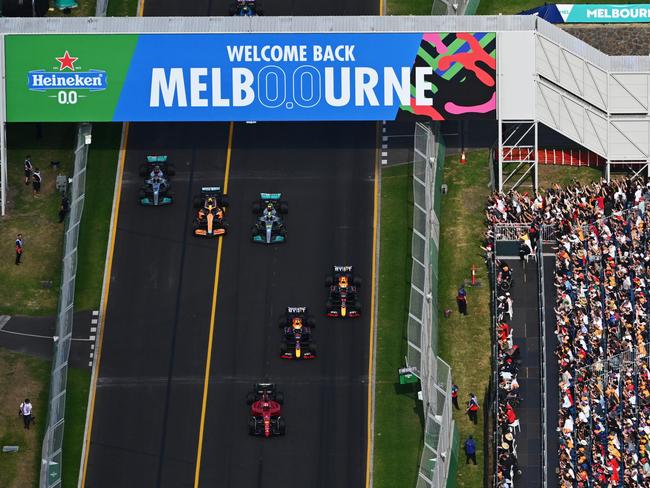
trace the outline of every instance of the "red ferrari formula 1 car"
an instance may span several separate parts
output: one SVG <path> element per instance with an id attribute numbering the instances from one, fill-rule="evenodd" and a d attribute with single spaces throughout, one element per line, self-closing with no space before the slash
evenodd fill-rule
<path id="1" fill-rule="evenodd" d="M 326 285 L 329 290 L 329 295 L 326 306 L 326 315 L 329 317 L 337 317 L 350 318 L 359 317 L 361 313 L 361 304 L 358 298 L 358 290 L 361 285 L 361 279 L 354 276 L 353 270 L 353 266 L 333 266 L 332 276 L 326 277 Z"/>
<path id="2" fill-rule="evenodd" d="M 250 435 L 269 437 L 273 436 L 284 435 L 286 430 L 285 420 L 281 413 L 281 406 L 283 402 L 283 394 L 277 390 L 276 385 L 272 383 L 257 383 L 247 396 L 247 402 L 250 407 L 250 416 L 248 426 Z"/>
<path id="3" fill-rule="evenodd" d="M 280 320 L 278 325 L 282 329 L 281 352 L 281 358 L 286 359 L 312 359 L 316 357 L 316 345 L 312 338 L 312 330 L 315 326 L 313 318 L 307 314 L 307 307 L 287 307 L 286 313 Z"/>

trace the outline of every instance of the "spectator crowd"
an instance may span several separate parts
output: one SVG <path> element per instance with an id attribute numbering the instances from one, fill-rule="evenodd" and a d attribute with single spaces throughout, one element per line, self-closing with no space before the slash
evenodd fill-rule
<path id="1" fill-rule="evenodd" d="M 486 214 L 489 224 L 520 223 L 536 228 L 546 225 L 554 226 L 557 247 L 554 280 L 557 296 L 555 307 L 556 323 L 559 401 L 559 486 L 564 487 L 650 487 L 650 372 L 648 352 L 648 279 L 650 275 L 649 230 L 650 221 L 646 207 L 650 197 L 650 184 L 637 179 L 623 179 L 607 183 L 603 181 L 586 185 L 575 184 L 563 189 L 557 186 L 535 197 L 513 191 L 506 194 L 494 194 L 489 200 Z M 486 252 L 492 251 L 493 230 L 488 230 Z"/>

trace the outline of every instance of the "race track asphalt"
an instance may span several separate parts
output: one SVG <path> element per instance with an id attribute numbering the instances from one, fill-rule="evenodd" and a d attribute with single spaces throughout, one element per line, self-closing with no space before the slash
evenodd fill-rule
<path id="1" fill-rule="evenodd" d="M 116 487 L 191 486 L 198 433 L 197 412 L 200 408 L 216 251 L 216 242 L 193 239 L 189 226 L 193 212 L 191 196 L 203 186 L 223 183 L 228 127 L 222 124 L 136 124 L 130 128 L 109 296 L 108 300 L 86 482 L 87 487 Z M 173 180 L 175 203 L 167 207 L 147 208 L 138 205 L 137 196 L 142 179 L 138 175 L 138 169 L 147 154 L 167 154 L 170 162 L 176 165 L 177 174 Z"/>
<path id="2" fill-rule="evenodd" d="M 229 234 L 223 242 L 199 486 L 244 488 L 305 486 L 357 488 L 365 485 L 367 437 L 367 400 L 376 133 L 376 123 L 260 123 L 252 125 L 235 123 L 229 182 Z M 229 130 L 227 124 L 131 124 L 94 414 L 86 487 L 194 487 L 198 439 L 216 257 L 217 241 L 192 239 L 188 227 L 192 216 L 191 195 L 204 185 L 223 184 Z M 287 436 L 268 440 L 248 437 L 245 394 L 255 380 L 274 380 L 284 392 Z M 317 317 L 318 358 L 308 362 L 283 361 L 279 357 L 278 317 L 287 305 L 307 305 Z M 349 321 L 328 319 L 322 315 L 326 296 L 324 278 L 334 264 L 352 264 L 363 279 L 364 317 Z M 142 208 L 135 203 L 141 179 L 136 175 L 139 164 L 151 153 L 165 153 L 177 166 L 175 205 L 163 208 Z M 289 203 L 287 244 L 267 247 L 249 241 L 253 216 L 250 205 L 260 191 L 281 191 Z M 379 10 L 378 2 L 301 2 L 270 0 L 263 5 L 267 15 L 373 14 Z M 146 0 L 145 15 L 223 15 L 224 5 L 203 1 Z"/>

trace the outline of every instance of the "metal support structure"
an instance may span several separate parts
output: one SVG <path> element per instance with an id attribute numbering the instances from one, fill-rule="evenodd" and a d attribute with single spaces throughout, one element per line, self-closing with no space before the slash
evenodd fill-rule
<path id="1" fill-rule="evenodd" d="M 633 161 L 621 161 L 610 160 L 606 161 L 604 170 L 607 182 L 610 182 L 612 169 L 616 170 L 622 168 L 626 168 L 628 177 L 635 178 L 639 176 L 645 176 L 650 178 L 650 161 L 643 160 Z"/>
<path id="2" fill-rule="evenodd" d="M 535 192 L 538 187 L 538 120 L 516 121 L 498 120 L 498 169 L 497 182 L 499 191 L 507 191 L 522 186 L 525 181 L 530 179 L 530 185 Z"/>

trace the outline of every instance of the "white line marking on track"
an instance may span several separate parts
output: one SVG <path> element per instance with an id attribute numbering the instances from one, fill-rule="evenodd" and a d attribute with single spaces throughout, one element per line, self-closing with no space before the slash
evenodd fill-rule
<path id="1" fill-rule="evenodd" d="M 91 327 L 90 330 L 90 332 L 96 332 L 97 328 L 98 327 Z"/>
<path id="2" fill-rule="evenodd" d="M 2 329 L 11 318 L 9 315 L 0 315 L 0 330 L 2 330 Z"/>
<path id="3" fill-rule="evenodd" d="M 93 316 L 98 316 L 99 312 L 100 311 L 94 310 L 92 313 Z"/>

